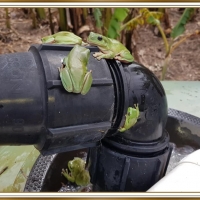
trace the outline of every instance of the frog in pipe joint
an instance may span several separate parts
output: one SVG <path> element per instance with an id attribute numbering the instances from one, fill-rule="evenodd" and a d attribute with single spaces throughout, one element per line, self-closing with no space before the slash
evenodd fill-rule
<path id="1" fill-rule="evenodd" d="M 75 45 L 68 55 L 68 56 L 63 59 L 63 65 L 59 69 L 61 81 L 66 91 L 71 92 L 78 93 L 82 93 L 80 94 L 84 95 L 90 90 L 92 83 L 93 80 L 92 75 L 92 70 L 88 71 L 87 66 L 90 54 L 90 50 L 86 48 L 79 45 Z"/>
<path id="2" fill-rule="evenodd" d="M 71 32 L 64 31 L 60 31 L 62 32 L 59 32 L 55 34 L 48 36 L 46 36 L 41 39 L 42 41 L 42 43 L 46 43 L 63 44 L 69 44 L 76 45 L 74 44 L 84 45 L 84 46 L 88 44 L 86 43 L 84 43 L 80 37 Z"/>
<path id="3" fill-rule="evenodd" d="M 89 37 L 88 35 L 87 41 L 90 45 L 94 45 L 98 47 L 99 48 L 101 52 L 97 52 L 94 54 L 92 55 L 95 57 L 99 60 L 103 58 L 110 59 L 115 59 L 125 63 L 130 63 L 134 61 L 134 59 L 130 52 L 129 51 L 123 44 L 118 41 L 114 39 L 109 38 L 93 32 L 90 32 Z"/>
<path id="4" fill-rule="evenodd" d="M 136 124 L 137 120 L 139 116 L 139 109 L 138 105 L 139 104 L 135 105 L 135 108 L 131 107 L 129 107 L 127 113 L 125 117 L 126 117 L 124 125 L 118 129 L 121 132 L 123 132 L 129 129 L 135 124 Z"/>
<path id="5" fill-rule="evenodd" d="M 68 167 L 70 172 L 69 174 L 67 168 L 65 171 L 63 168 L 61 173 L 62 173 L 68 181 L 75 183 L 80 186 L 87 186 L 90 182 L 90 176 L 88 170 L 85 169 L 85 161 L 82 159 L 78 157 L 75 157 L 74 159 L 68 162 Z"/>

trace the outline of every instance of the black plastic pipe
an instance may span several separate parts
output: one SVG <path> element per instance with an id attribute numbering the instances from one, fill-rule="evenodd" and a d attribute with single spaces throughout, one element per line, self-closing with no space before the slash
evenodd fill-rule
<path id="1" fill-rule="evenodd" d="M 0 55 L 0 62 L 0 145 L 12 145 L 33 144 L 44 155 L 89 148 L 87 160 L 94 191 L 145 191 L 165 175 L 166 170 L 171 152 L 171 147 L 169 143 L 169 134 L 165 131 L 165 127 L 167 120 L 167 102 L 165 92 L 161 84 L 152 72 L 143 66 L 134 62 L 130 64 L 124 64 L 114 60 L 103 60 L 98 61 L 91 55 L 95 52 L 100 51 L 95 47 L 88 47 L 91 53 L 88 66 L 88 70 L 92 70 L 93 82 L 90 91 L 85 95 L 70 93 L 66 92 L 61 83 L 58 69 L 62 64 L 62 60 L 71 50 L 74 46 L 58 45 L 47 45 L 32 45 L 28 52 Z M 122 133 L 118 131 L 119 127 L 123 126 L 128 107 L 133 107 L 135 103 L 139 105 L 140 114 L 137 123 L 130 129 Z"/>
<path id="2" fill-rule="evenodd" d="M 107 131 L 111 128 L 112 119 L 115 96 L 113 84 L 113 80 L 111 73 L 105 60 L 98 61 L 92 56 L 90 56 L 88 67 L 92 71 L 93 81 L 92 87 L 87 95 L 69 93 L 65 91 L 60 81 L 58 69 L 61 65 L 63 58 L 69 53 L 73 46 L 55 45 L 32 45 L 28 52 L 22 53 L 6 54 L 0 56 L 0 81 L 1 85 L 0 100 L 0 145 L 10 145 L 33 144 L 43 154 L 55 153 L 95 146 L 97 142 L 105 136 Z M 92 53 L 99 50 L 94 47 L 88 47 Z"/>
<path id="3" fill-rule="evenodd" d="M 46 45 L 32 45 L 28 52 L 0 55 L 0 82 L 1 86 L 0 99 L 0 145 L 12 145 L 33 144 L 43 154 L 50 154 L 97 146 L 100 140 L 105 137 L 110 137 L 117 134 L 117 137 L 124 140 L 142 142 L 149 142 L 158 140 L 163 137 L 165 124 L 167 119 L 167 103 L 165 93 L 161 84 L 154 75 L 146 68 L 136 63 L 128 65 L 122 64 L 113 60 L 103 60 L 97 61 L 92 55 L 94 52 L 99 51 L 97 47 L 88 47 L 91 52 L 88 69 L 92 70 L 93 82 L 92 87 L 89 92 L 85 95 L 70 93 L 65 91 L 60 81 L 58 67 L 60 67 L 63 59 L 74 46 L 44 44 Z M 140 116 L 137 124 L 128 131 L 120 134 L 117 129 L 124 124 L 127 108 L 139 103 Z"/>

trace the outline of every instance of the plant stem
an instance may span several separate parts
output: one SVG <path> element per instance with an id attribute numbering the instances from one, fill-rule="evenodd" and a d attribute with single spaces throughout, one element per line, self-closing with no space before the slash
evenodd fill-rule
<path id="1" fill-rule="evenodd" d="M 87 18 L 88 12 L 87 8 L 82 8 L 84 21 L 86 24 L 86 20 Z"/>
<path id="2" fill-rule="evenodd" d="M 139 15 L 135 17 L 120 27 L 120 32 L 126 28 L 126 27 L 130 25 L 128 24 L 132 24 L 133 21 L 136 21 L 142 17 L 142 15 Z"/>
<path id="3" fill-rule="evenodd" d="M 162 36 L 164 43 L 166 51 L 166 57 L 169 53 L 169 49 L 170 51 L 169 46 L 169 45 L 165 34 L 162 28 L 159 24 L 155 25 L 157 26 Z"/>
<path id="4" fill-rule="evenodd" d="M 112 15 L 111 8 L 106 8 L 104 9 L 105 17 L 103 18 L 104 20 L 104 25 L 103 29 L 104 35 L 107 35 L 108 34 L 108 30 L 110 22 Z"/>
<path id="5" fill-rule="evenodd" d="M 8 8 L 5 8 L 6 14 L 6 26 L 9 30 L 11 28 L 10 23 L 10 19 L 9 15 Z"/>
<path id="6" fill-rule="evenodd" d="M 52 21 L 52 17 L 51 10 L 52 9 L 48 8 L 49 15 L 49 19 L 50 25 L 51 34 L 54 34 L 54 26 Z"/>
<path id="7" fill-rule="evenodd" d="M 45 19 L 46 18 L 46 14 L 44 8 L 35 8 L 35 10 L 38 15 L 39 19 Z"/>
<path id="8" fill-rule="evenodd" d="M 169 60 L 170 54 L 165 58 L 162 71 L 161 80 L 164 80 L 165 78 L 166 73 L 167 71 Z"/>
<path id="9" fill-rule="evenodd" d="M 67 23 L 66 20 L 67 22 L 66 17 L 66 12 L 65 8 L 58 8 L 59 16 L 59 29 L 62 31 L 67 31 Z"/>
<path id="10" fill-rule="evenodd" d="M 168 65 L 168 61 L 170 54 L 170 49 L 171 45 L 169 46 L 166 36 L 162 28 L 159 24 L 155 25 L 157 26 L 161 34 L 165 45 L 166 53 L 163 67 L 162 72 L 161 80 L 164 80 L 165 78 L 165 77 L 167 70 Z"/>
<path id="11" fill-rule="evenodd" d="M 35 11 L 33 8 L 30 8 L 32 21 L 32 25 L 35 30 L 37 27 L 37 21 Z"/>

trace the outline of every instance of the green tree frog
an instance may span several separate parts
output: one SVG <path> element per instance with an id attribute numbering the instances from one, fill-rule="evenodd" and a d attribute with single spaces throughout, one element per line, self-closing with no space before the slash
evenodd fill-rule
<path id="1" fill-rule="evenodd" d="M 90 45 L 94 45 L 98 47 L 99 48 L 101 52 L 97 52 L 94 54 L 92 55 L 95 57 L 99 60 L 103 58 L 110 59 L 115 59 L 125 63 L 129 63 L 134 61 L 134 59 L 130 52 L 123 44 L 118 41 L 114 39 L 109 38 L 93 32 L 90 32 L 89 37 L 88 35 L 87 41 Z"/>
<path id="2" fill-rule="evenodd" d="M 120 132 L 123 132 L 129 129 L 136 123 L 139 116 L 139 109 L 138 105 L 139 104 L 135 105 L 135 108 L 131 107 L 128 107 L 128 110 L 126 116 L 125 122 L 122 128 L 121 126 L 119 129 Z"/>
<path id="3" fill-rule="evenodd" d="M 92 70 L 88 71 L 87 66 L 90 54 L 90 50 L 86 48 L 79 45 L 75 45 L 68 55 L 68 56 L 63 59 L 63 63 L 62 67 L 59 67 L 59 69 L 61 81 L 66 91 L 71 92 L 78 93 L 82 93 L 80 94 L 84 95 L 90 90 L 92 83 L 93 80 L 92 75 Z"/>
<path id="4" fill-rule="evenodd" d="M 64 44 L 70 44 L 74 45 L 73 44 L 85 45 L 88 43 L 84 43 L 81 38 L 74 34 L 75 33 L 64 31 L 60 31 L 62 32 L 59 32 L 55 34 L 48 36 L 46 36 L 41 39 L 43 43 L 47 43 Z"/>
<path id="5" fill-rule="evenodd" d="M 69 174 L 67 168 L 66 170 L 62 169 L 62 172 L 61 172 L 67 180 L 73 183 L 75 183 L 80 186 L 88 186 L 86 185 L 90 184 L 90 176 L 88 170 L 85 169 L 85 161 L 82 159 L 78 157 L 75 157 L 74 159 L 68 162 L 68 167 L 70 172 Z"/>

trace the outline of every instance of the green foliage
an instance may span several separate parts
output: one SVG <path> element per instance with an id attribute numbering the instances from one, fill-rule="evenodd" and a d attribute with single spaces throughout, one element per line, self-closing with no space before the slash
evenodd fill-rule
<path id="1" fill-rule="evenodd" d="M 146 20 L 148 24 L 155 25 L 159 25 L 160 23 L 160 21 L 153 16 L 151 15 L 149 16 L 148 17 Z"/>
<path id="2" fill-rule="evenodd" d="M 119 22 L 123 22 L 126 17 L 127 17 L 129 10 L 130 9 L 124 8 L 116 8 L 114 12 L 113 17 L 119 21 Z"/>
<path id="3" fill-rule="evenodd" d="M 170 56 L 176 48 L 188 39 L 188 38 L 200 35 L 199 29 L 194 32 L 187 35 L 183 34 L 185 31 L 185 26 L 194 14 L 196 9 L 194 8 L 185 8 L 184 12 L 173 29 L 170 35 L 170 38 L 167 38 L 163 29 L 162 24 L 160 24 L 161 19 L 166 16 L 166 8 L 161 8 L 155 9 L 158 11 L 151 11 L 146 8 L 138 9 L 134 8 L 130 9 L 126 8 L 88 8 L 70 9 L 74 12 L 66 12 L 66 8 L 58 8 L 59 20 L 59 31 L 67 31 L 70 27 L 75 32 L 84 26 L 88 22 L 87 19 L 90 19 L 91 15 L 93 15 L 95 22 L 96 27 L 95 31 L 107 36 L 107 37 L 117 39 L 120 33 L 127 35 L 122 39 L 128 39 L 129 44 L 132 37 L 133 32 L 128 30 L 136 29 L 138 27 L 148 25 L 156 26 L 160 32 L 165 46 L 165 57 L 163 67 L 161 80 L 164 80 L 168 65 L 170 60 Z M 36 28 L 37 22 L 35 11 L 40 17 L 38 18 L 42 19 L 46 17 L 41 15 L 45 14 L 45 13 L 43 8 L 30 8 L 32 20 L 33 20 L 33 27 Z M 50 7 L 49 10 L 48 8 L 51 31 L 53 35 L 54 29 L 51 14 Z M 6 16 L 6 24 L 9 29 L 9 20 L 8 9 L 5 8 Z M 83 32 L 90 30 L 90 26 L 88 29 L 87 26 Z M 68 23 L 72 23 L 72 27 Z M 133 19 L 133 14 L 135 16 Z M 129 47 L 131 50 L 131 45 Z M 171 25 L 170 28 L 171 31 Z"/>
<path id="4" fill-rule="evenodd" d="M 66 12 L 65 8 L 58 8 L 59 16 L 59 27 L 61 31 L 67 31 L 67 25 Z"/>
<path id="5" fill-rule="evenodd" d="M 108 30 L 107 35 L 107 36 L 111 38 L 115 38 L 116 39 L 119 35 L 121 23 L 124 21 L 128 14 L 129 10 L 130 9 L 124 8 L 115 8 L 114 12 L 110 21 Z"/>
<path id="6" fill-rule="evenodd" d="M 44 8 L 37 8 L 35 9 L 39 19 L 45 19 L 46 18 L 46 14 Z"/>
<path id="7" fill-rule="evenodd" d="M 145 25 L 146 24 L 155 25 L 160 25 L 160 20 L 163 16 L 163 12 L 154 12 L 147 10 L 149 9 L 144 8 L 140 10 L 140 12 L 144 20 Z"/>
<path id="8" fill-rule="evenodd" d="M 163 29 L 160 24 L 160 21 L 164 15 L 164 12 L 152 12 L 147 9 L 147 8 L 143 8 L 139 10 L 139 15 L 130 20 L 122 26 L 120 30 L 129 30 L 137 28 L 138 26 L 142 26 L 147 24 L 155 26 L 158 28 L 162 36 L 162 38 L 164 42 L 166 53 L 164 62 L 163 67 L 161 80 L 164 80 L 167 69 L 170 56 L 174 49 L 176 48 L 183 42 L 194 34 L 189 35 L 184 37 L 179 41 L 173 44 L 175 38 L 176 38 L 184 33 L 186 23 L 190 20 L 194 13 L 195 9 L 193 8 L 186 8 L 183 14 L 178 22 L 172 31 L 170 37 L 171 35 L 171 41 L 170 46 L 163 30 Z M 200 33 L 196 30 L 195 35 L 197 35 Z"/>
<path id="9" fill-rule="evenodd" d="M 194 13 L 195 9 L 193 8 L 186 8 L 180 19 L 176 25 L 173 29 L 170 36 L 171 36 L 172 41 L 171 42 L 171 46 L 170 44 L 169 49 L 166 55 L 166 56 L 163 67 L 162 73 L 161 80 L 164 80 L 167 71 L 169 59 L 169 57 L 176 48 L 189 38 L 196 35 L 199 35 L 199 31 L 195 31 L 194 33 L 187 35 L 182 35 L 184 33 L 185 31 L 185 26 L 189 20 L 190 20 Z M 180 40 L 176 42 L 174 42 L 174 39 L 181 35 L 182 36 Z"/>
<path id="10" fill-rule="evenodd" d="M 173 29 L 171 33 L 171 37 L 174 39 L 184 33 L 185 29 L 185 26 L 187 23 L 191 18 L 194 13 L 195 9 L 193 8 L 186 8 L 184 11 L 184 12 L 180 19 L 176 25 Z"/>
<path id="11" fill-rule="evenodd" d="M 104 10 L 103 25 L 103 31 L 104 35 L 107 35 L 108 30 L 111 18 L 112 18 L 112 12 L 111 8 L 105 8 Z"/>
<path id="12" fill-rule="evenodd" d="M 140 8 L 139 15 L 129 21 L 122 26 L 121 29 L 122 30 L 124 29 L 129 30 L 137 28 L 138 26 L 142 26 L 147 24 L 154 25 L 158 25 L 160 24 L 160 20 L 163 16 L 163 13 L 161 12 L 152 12 L 150 11 L 146 8 L 142 8 L 141 10 Z"/>
<path id="13" fill-rule="evenodd" d="M 97 28 L 101 28 L 103 24 L 102 21 L 102 13 L 100 8 L 94 8 L 94 12 L 93 15 L 94 13 L 94 18 L 96 22 L 96 26 Z"/>

